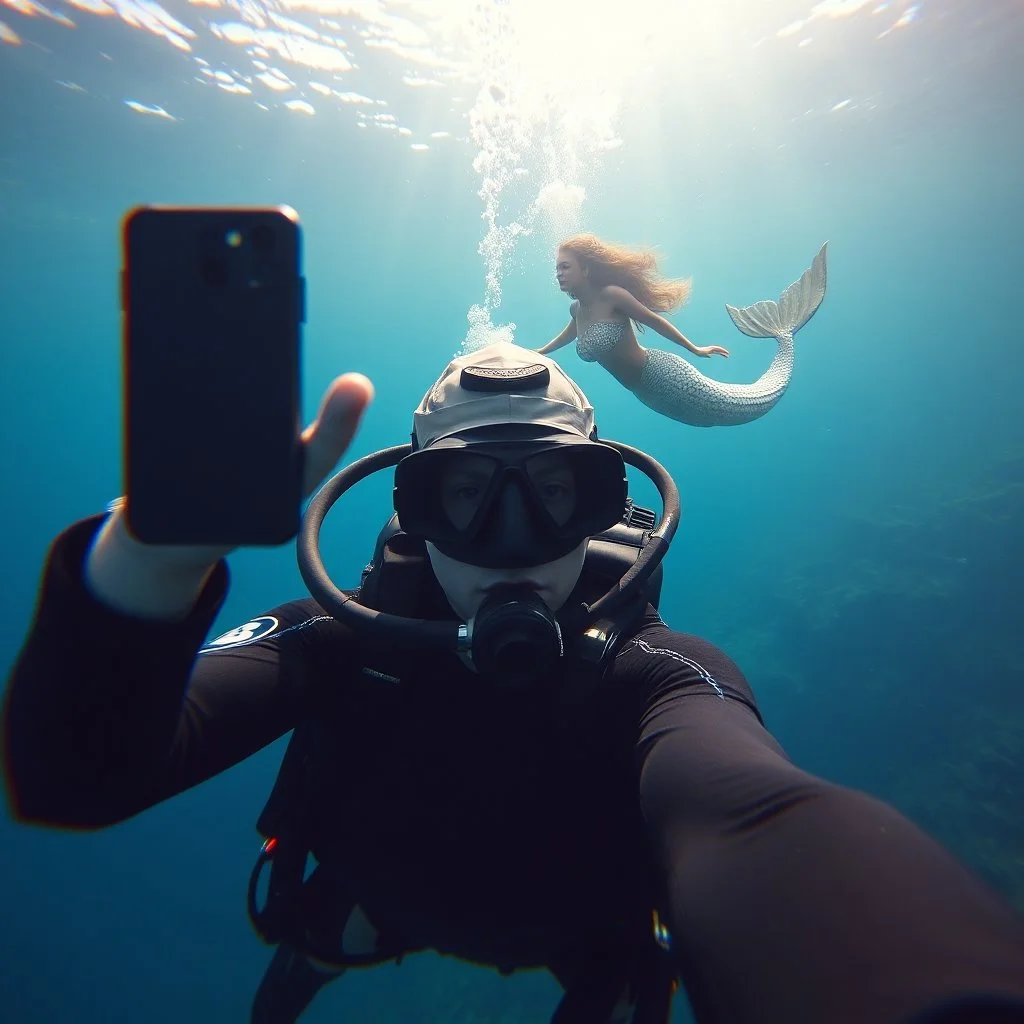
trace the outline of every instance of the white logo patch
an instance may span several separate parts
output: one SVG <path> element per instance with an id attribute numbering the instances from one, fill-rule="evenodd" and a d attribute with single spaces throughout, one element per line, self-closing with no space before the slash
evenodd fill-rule
<path id="1" fill-rule="evenodd" d="M 264 616 L 245 623 L 211 641 L 201 649 L 200 653 L 214 652 L 246 645 L 259 641 L 274 633 L 279 626 L 279 622 L 274 616 Z"/>

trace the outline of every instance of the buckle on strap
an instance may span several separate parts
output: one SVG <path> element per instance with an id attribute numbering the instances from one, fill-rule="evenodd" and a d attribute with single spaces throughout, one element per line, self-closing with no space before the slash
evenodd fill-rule
<path id="1" fill-rule="evenodd" d="M 248 908 L 250 919 L 259 936 L 268 944 L 277 944 L 290 935 L 294 921 L 298 895 L 303 883 L 307 851 L 303 850 L 286 853 L 288 844 L 281 845 L 277 837 L 270 837 L 264 841 L 251 874 L 248 887 Z M 259 907 L 257 900 L 257 891 L 264 869 L 269 863 L 270 873 L 266 899 L 263 908 Z"/>

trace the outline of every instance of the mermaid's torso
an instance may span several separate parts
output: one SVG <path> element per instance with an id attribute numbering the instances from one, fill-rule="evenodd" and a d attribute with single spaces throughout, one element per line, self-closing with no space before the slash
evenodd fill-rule
<path id="1" fill-rule="evenodd" d="M 628 322 L 608 321 L 597 321 L 592 323 L 577 337 L 576 350 L 579 357 L 583 360 L 589 362 L 599 361 L 610 353 L 622 338 Z M 574 317 L 578 314 L 578 303 L 574 303 L 572 312 Z"/>

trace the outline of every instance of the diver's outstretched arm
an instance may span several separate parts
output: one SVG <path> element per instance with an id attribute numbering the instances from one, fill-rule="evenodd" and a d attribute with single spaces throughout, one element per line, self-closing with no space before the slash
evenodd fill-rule
<path id="1" fill-rule="evenodd" d="M 636 322 L 648 326 L 667 339 L 679 344 L 695 355 L 705 357 L 717 354 L 727 358 L 729 354 L 728 350 L 720 346 L 697 346 L 687 338 L 668 320 L 651 310 L 637 299 L 627 290 L 619 286 L 609 285 L 602 289 L 602 295 L 611 302 L 616 310 Z"/>
<path id="2" fill-rule="evenodd" d="M 576 321 L 574 317 L 560 334 L 542 347 L 536 350 L 539 354 L 547 354 L 558 349 L 575 340 L 577 334 Z"/>

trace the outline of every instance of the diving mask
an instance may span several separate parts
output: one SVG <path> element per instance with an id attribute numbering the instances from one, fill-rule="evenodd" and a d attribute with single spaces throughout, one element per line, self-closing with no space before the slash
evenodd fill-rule
<path id="1" fill-rule="evenodd" d="M 510 426 L 502 428 L 484 428 L 448 436 L 402 459 L 395 472 L 394 507 L 405 532 L 429 541 L 449 558 L 480 567 L 508 569 L 534 566 L 556 561 L 580 545 L 585 538 L 601 533 L 621 519 L 627 501 L 627 482 L 623 458 L 615 448 L 567 432 L 525 433 Z"/>

